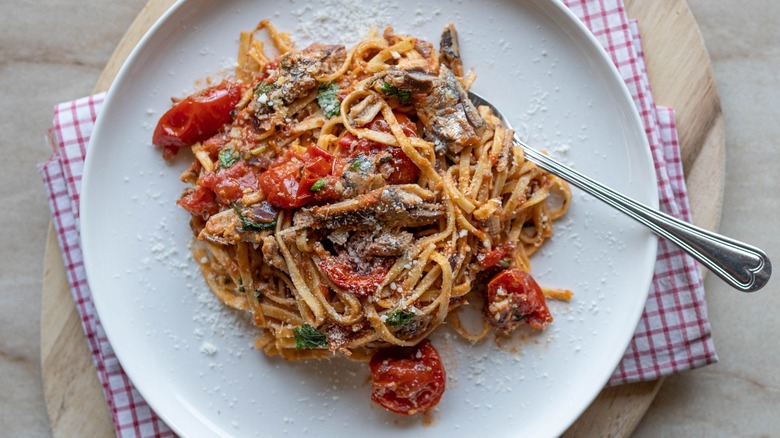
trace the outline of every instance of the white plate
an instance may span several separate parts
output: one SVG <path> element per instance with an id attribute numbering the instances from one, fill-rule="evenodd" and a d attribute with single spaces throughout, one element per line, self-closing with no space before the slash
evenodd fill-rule
<path id="1" fill-rule="evenodd" d="M 398 32 L 412 34 L 436 43 L 442 27 L 453 20 L 460 32 L 464 63 L 479 75 L 473 89 L 496 103 L 534 145 L 546 149 L 582 171 L 646 203 L 657 204 L 655 176 L 643 128 L 626 89 L 602 49 L 578 21 L 559 3 L 548 0 L 472 2 L 438 0 L 423 9 L 410 1 L 348 2 L 363 17 L 355 22 L 337 18 L 350 31 L 333 37 L 333 21 L 314 20 L 319 13 L 340 14 L 331 0 L 314 3 L 237 0 L 229 3 L 194 0 L 176 5 L 151 29 L 130 57 L 112 87 L 94 132 L 86 163 L 81 210 L 82 242 L 89 282 L 100 319 L 122 365 L 144 397 L 173 429 L 185 436 L 241 435 L 246 436 L 333 436 L 354 435 L 397 438 L 402 433 L 417 436 L 555 436 L 566 430 L 598 393 L 621 358 L 640 316 L 650 283 L 657 239 L 613 210 L 577 192 L 569 215 L 556 225 L 556 235 L 532 261 L 534 273 L 542 284 L 575 290 L 572 304 L 552 303 L 555 321 L 545 333 L 515 342 L 515 351 L 498 350 L 491 339 L 473 347 L 442 327 L 434 339 L 448 371 L 448 388 L 440 404 L 428 417 L 407 419 L 388 414 L 370 403 L 367 366 L 342 359 L 294 364 L 267 357 L 251 348 L 254 331 L 210 295 L 189 255 L 188 214 L 174 204 L 185 185 L 176 178 L 192 159 L 184 153 L 172 164 L 163 163 L 160 152 L 149 145 L 153 127 L 173 96 L 185 96 L 199 80 L 231 65 L 236 55 L 239 30 L 251 29 L 265 17 L 300 41 L 303 33 L 326 33 L 327 42 L 356 38 L 362 23 L 392 23 Z"/>

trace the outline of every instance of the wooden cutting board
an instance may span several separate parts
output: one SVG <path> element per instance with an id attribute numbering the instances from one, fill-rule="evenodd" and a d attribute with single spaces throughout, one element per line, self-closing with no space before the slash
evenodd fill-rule
<path id="1" fill-rule="evenodd" d="M 684 0 L 625 0 L 629 16 L 639 20 L 651 84 L 657 103 L 675 108 L 688 190 L 695 223 L 708 229 L 717 230 L 722 203 L 725 165 L 725 146 L 720 104 L 708 54 L 693 16 Z M 44 391 L 54 437 L 87 436 L 91 437 L 114 436 L 115 432 L 94 367 L 68 285 L 56 238 L 50 225 L 45 256 L 41 327 L 41 359 Z M 662 384 L 662 380 L 605 389 L 564 436 L 599 436 L 622 437 L 630 435 L 640 421 Z M 95 87 L 95 92 L 107 90 L 125 59 L 146 31 L 174 1 L 170 0 L 150 0 L 130 27 L 103 71 Z"/>

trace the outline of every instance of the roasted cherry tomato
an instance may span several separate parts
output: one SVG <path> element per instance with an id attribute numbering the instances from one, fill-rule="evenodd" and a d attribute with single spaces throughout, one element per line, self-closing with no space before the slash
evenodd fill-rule
<path id="1" fill-rule="evenodd" d="M 512 331 L 524 321 L 528 323 L 533 329 L 541 329 L 553 319 L 547 307 L 543 292 L 531 275 L 519 269 L 506 269 L 495 276 L 488 284 L 486 307 L 487 318 L 489 322 L 504 332 Z"/>
<path id="2" fill-rule="evenodd" d="M 415 123 L 410 120 L 405 114 L 398 112 L 393 112 L 393 113 L 402 129 L 404 133 L 407 137 L 418 137 Z M 367 128 L 379 132 L 391 133 L 390 127 L 387 121 L 383 117 L 379 116 L 367 125 Z"/>
<path id="3" fill-rule="evenodd" d="M 232 121 L 232 113 L 241 98 L 242 92 L 241 86 L 228 81 L 224 81 L 217 85 L 196 93 L 178 102 L 160 118 L 153 135 L 153 144 L 163 149 L 163 157 L 168 160 L 175 155 L 180 148 L 208 139 L 218 132 L 224 125 Z"/>
<path id="4" fill-rule="evenodd" d="M 278 162 L 259 177 L 259 183 L 266 195 L 267 201 L 272 205 L 279 208 L 288 209 L 300 207 L 312 201 L 316 193 L 311 189 L 319 180 L 325 178 L 327 182 L 332 168 L 333 156 L 326 151 L 312 144 L 307 149 L 304 154 L 300 154 L 290 151 Z M 322 186 L 316 189 L 321 190 Z"/>
<path id="5" fill-rule="evenodd" d="M 416 183 L 419 178 L 420 170 L 414 162 L 405 154 L 401 148 L 396 147 L 392 147 L 389 151 L 392 157 L 389 161 L 389 164 L 393 170 L 386 182 L 390 184 L 403 184 Z"/>
<path id="6" fill-rule="evenodd" d="M 207 188 L 200 186 L 193 191 L 189 191 L 184 193 L 177 203 L 186 210 L 195 216 L 200 216 L 204 218 L 219 212 L 219 206 L 213 191 Z"/>
<path id="7" fill-rule="evenodd" d="M 266 195 L 266 200 L 273 206 L 286 209 L 298 207 L 306 203 L 306 199 L 299 199 L 298 195 L 300 183 L 299 182 L 301 167 L 300 163 L 290 162 L 286 162 L 271 168 L 259 176 L 259 183 L 261 187 Z"/>
<path id="8" fill-rule="evenodd" d="M 340 158 L 334 168 L 334 175 L 341 175 L 347 162 L 361 154 L 368 156 L 372 156 L 384 151 L 389 153 L 389 159 L 384 164 L 390 166 L 391 170 L 387 179 L 388 184 L 402 184 L 413 183 L 418 180 L 420 173 L 419 169 L 400 147 L 389 147 L 383 144 L 366 139 L 359 139 L 351 133 L 346 133 L 338 140 L 338 147 Z M 404 113 L 394 113 L 404 133 L 409 137 L 417 137 L 416 126 Z M 389 125 L 383 117 L 379 116 L 366 126 L 370 130 L 387 133 L 391 132 Z"/>
<path id="9" fill-rule="evenodd" d="M 386 263 L 373 266 L 370 272 L 363 274 L 358 272 L 347 264 L 333 257 L 321 255 L 321 260 L 316 264 L 320 269 L 335 285 L 344 290 L 352 293 L 358 296 L 364 297 L 373 294 L 386 278 L 390 266 Z"/>
<path id="10" fill-rule="evenodd" d="M 220 151 L 226 146 L 229 141 L 228 133 L 219 133 L 203 141 L 201 148 L 212 156 L 217 156 Z"/>
<path id="11" fill-rule="evenodd" d="M 489 268 L 494 266 L 510 252 L 514 249 L 514 245 L 510 243 L 499 245 L 490 251 L 486 253 L 482 253 L 477 256 L 477 260 L 480 265 L 483 269 Z"/>
<path id="12" fill-rule="evenodd" d="M 415 347 L 393 347 L 380 350 L 370 359 L 372 400 L 387 410 L 398 414 L 411 415 L 427 411 L 438 403 L 445 390 L 446 374 L 437 351 L 426 338 Z"/>
<path id="13" fill-rule="evenodd" d="M 258 179 L 255 173 L 247 166 L 243 160 L 240 160 L 228 168 L 222 168 L 214 172 L 209 173 L 200 178 L 198 185 L 212 190 L 223 204 L 228 204 L 238 200 L 247 192 L 253 192 L 257 190 L 258 186 Z"/>

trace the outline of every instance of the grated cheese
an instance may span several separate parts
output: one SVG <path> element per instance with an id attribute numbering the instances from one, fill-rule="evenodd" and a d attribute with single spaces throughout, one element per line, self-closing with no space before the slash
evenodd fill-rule
<path id="1" fill-rule="evenodd" d="M 217 353 L 218 349 L 215 345 L 210 342 L 206 341 L 204 341 L 201 345 L 200 350 L 201 354 L 205 355 L 206 356 L 213 356 Z"/>
<path id="2" fill-rule="evenodd" d="M 338 43 L 350 46 L 355 44 L 373 28 L 381 30 L 392 22 L 390 11 L 399 10 L 398 4 L 392 0 L 370 5 L 358 0 L 320 0 L 315 6 L 308 4 L 291 12 L 298 22 L 296 33 L 302 37 L 297 38 L 303 46 L 319 41 L 326 41 L 332 44 Z"/>

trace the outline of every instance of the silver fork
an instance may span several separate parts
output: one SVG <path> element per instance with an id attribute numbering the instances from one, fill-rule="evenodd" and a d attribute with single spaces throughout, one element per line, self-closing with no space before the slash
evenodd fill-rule
<path id="1" fill-rule="evenodd" d="M 608 187 L 525 144 L 515 133 L 513 141 L 522 147 L 528 160 L 533 162 L 543 169 L 555 175 L 622 212 L 649 228 L 655 233 L 681 248 L 733 287 L 744 292 L 753 292 L 762 288 L 768 281 L 771 275 L 771 263 L 767 256 L 761 249 L 690 224 L 647 206 Z M 475 106 L 485 105 L 491 108 L 496 116 L 500 118 L 510 130 L 511 125 L 495 106 L 477 94 L 469 92 L 470 97 Z"/>

